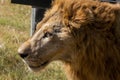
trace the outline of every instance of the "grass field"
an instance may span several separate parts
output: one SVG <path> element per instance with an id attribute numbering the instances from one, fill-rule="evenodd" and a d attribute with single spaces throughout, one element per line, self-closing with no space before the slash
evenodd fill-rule
<path id="1" fill-rule="evenodd" d="M 62 63 L 58 62 L 54 62 L 48 66 L 47 65 L 46 69 L 41 72 L 37 73 L 32 72 L 28 70 L 27 66 L 23 63 L 21 59 L 17 53 L 17 50 L 20 44 L 21 44 L 26 40 L 29 38 L 30 24 L 31 7 L 29 6 L 20 5 L 16 5 L 10 4 L 10 0 L 3 0 L 5 2 L 1 2 L 2 0 L 0 0 L 0 76 L 0 80 L 66 80 L 66 78 L 62 70 L 62 66 L 61 68 Z"/>

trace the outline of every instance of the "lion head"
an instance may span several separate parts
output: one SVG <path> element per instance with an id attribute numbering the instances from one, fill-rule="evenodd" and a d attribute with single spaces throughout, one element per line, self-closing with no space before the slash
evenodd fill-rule
<path id="1" fill-rule="evenodd" d="M 79 75 L 82 80 L 83 74 L 89 77 L 90 80 L 96 80 L 96 76 L 100 69 L 101 71 L 99 75 L 101 74 L 102 76 L 100 80 L 108 80 L 104 78 L 103 79 L 102 71 L 104 72 L 103 68 L 102 70 L 102 66 L 103 67 L 107 66 L 100 63 L 103 63 L 99 61 L 102 59 L 105 63 L 109 56 L 109 58 L 116 61 L 120 62 L 118 58 L 119 57 L 120 57 L 119 51 L 120 53 L 120 49 L 118 48 L 117 47 L 120 42 L 118 39 L 120 36 L 119 32 L 116 32 L 118 28 L 116 30 L 116 24 L 120 25 L 120 23 L 115 21 L 118 19 L 117 13 L 118 14 L 120 9 L 119 5 L 102 2 L 95 1 L 89 0 L 55 0 L 52 5 L 50 9 L 46 11 L 45 15 L 42 21 L 38 23 L 35 34 L 29 39 L 21 45 L 18 51 L 21 57 L 22 57 L 32 70 L 37 71 L 41 70 L 42 69 L 47 66 L 50 62 L 57 60 L 63 61 L 64 62 L 72 66 L 72 69 L 69 70 L 73 70 L 75 74 L 74 69 L 76 72 L 77 77 Z M 73 78 L 73 80 L 79 80 L 79 78 Z M 94 73 L 91 72 L 92 68 L 94 68 Z M 78 70 L 79 70 L 82 69 L 81 71 L 85 71 L 83 72 L 85 73 L 77 71 Z M 117 57 L 113 59 L 113 55 Z M 113 68 L 117 66 L 117 65 L 113 67 Z M 110 46 L 112 47 L 107 47 Z M 87 75 L 90 74 L 89 76 Z M 113 62 L 114 65 L 114 61 Z"/>

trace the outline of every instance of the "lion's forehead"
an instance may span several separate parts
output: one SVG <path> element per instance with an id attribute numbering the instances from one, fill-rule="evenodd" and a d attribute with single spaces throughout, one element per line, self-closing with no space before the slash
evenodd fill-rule
<path id="1" fill-rule="evenodd" d="M 72 27 L 74 27 L 78 25 L 79 28 L 81 24 L 87 24 L 92 22 L 93 24 L 93 20 L 97 22 L 100 22 L 105 23 L 109 20 L 110 22 L 106 24 L 112 23 L 114 20 L 114 16 L 112 12 L 113 11 L 110 7 L 112 6 L 107 4 L 109 3 L 107 3 L 101 4 L 100 2 L 89 0 L 91 1 L 88 0 L 83 1 L 79 0 L 74 0 L 70 2 L 70 0 L 64 0 L 58 1 L 56 0 L 52 8 L 46 12 L 46 14 L 44 18 L 40 23 L 40 26 L 39 23 L 37 27 L 40 27 L 36 34 L 37 35 L 39 35 L 47 31 L 51 31 L 53 30 L 55 26 L 60 27 L 64 25 L 68 27 L 72 24 Z M 62 5 L 60 7 L 60 4 L 64 4 Z M 93 3 L 91 4 L 90 2 L 91 2 Z M 57 4 L 57 8 L 56 6 Z M 92 10 L 91 8 L 92 6 Z M 101 12 L 102 10 L 102 14 Z M 96 17 L 95 15 L 96 13 Z M 67 6 L 68 5 L 70 6 Z M 87 9 L 88 8 L 90 9 Z"/>

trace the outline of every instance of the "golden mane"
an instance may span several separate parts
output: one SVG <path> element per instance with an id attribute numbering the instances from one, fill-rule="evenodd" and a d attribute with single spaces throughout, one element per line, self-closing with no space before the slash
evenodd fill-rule
<path id="1" fill-rule="evenodd" d="M 74 75 L 78 77 L 74 77 L 73 80 L 80 80 L 79 78 L 81 78 L 83 80 L 94 80 L 93 76 L 90 75 L 90 73 L 92 73 L 97 75 L 101 75 L 103 76 L 99 77 L 99 80 L 119 80 L 120 78 L 120 46 L 120 5 L 118 4 L 110 4 L 105 2 L 101 2 L 89 0 L 56 0 L 53 5 L 54 5 L 53 8 L 56 4 L 58 7 L 58 9 L 62 9 L 64 13 L 64 19 L 66 20 L 63 20 L 66 25 L 70 25 L 68 26 L 72 28 L 71 29 L 74 41 L 76 42 L 76 47 L 74 47 L 76 50 L 76 56 L 79 56 L 79 58 L 75 59 L 75 61 L 76 65 L 70 65 L 73 67 L 71 68 L 67 65 L 65 65 L 69 67 L 65 67 L 68 75 L 70 72 L 70 76 L 67 77 L 75 76 Z M 88 75 L 88 78 L 85 78 L 82 74 Z M 77 73 L 77 69 L 79 69 L 80 73 L 78 71 Z M 76 69 L 76 72 L 73 71 L 75 71 Z"/>

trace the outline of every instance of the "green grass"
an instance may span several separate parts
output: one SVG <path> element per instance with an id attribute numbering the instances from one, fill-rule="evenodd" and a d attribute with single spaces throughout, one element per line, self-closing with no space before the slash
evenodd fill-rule
<path id="1" fill-rule="evenodd" d="M 42 71 L 38 73 L 36 73 L 29 71 L 26 65 L 26 64 L 23 63 L 22 60 L 17 53 L 17 50 L 20 44 L 21 44 L 26 40 L 29 38 L 30 28 L 31 8 L 30 6 L 10 4 L 10 0 L 3 0 L 5 1 L 2 5 L 0 1 L 0 80 L 66 80 L 66 78 L 62 70 L 62 66 L 61 68 L 62 63 L 58 62 L 54 62 L 52 63 L 48 66 Z"/>

